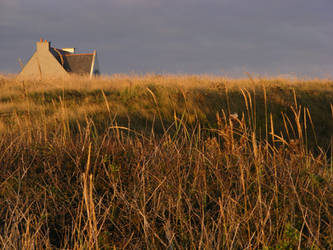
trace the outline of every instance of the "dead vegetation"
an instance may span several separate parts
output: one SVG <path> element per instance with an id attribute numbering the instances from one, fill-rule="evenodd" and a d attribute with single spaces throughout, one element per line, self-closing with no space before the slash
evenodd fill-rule
<path id="1" fill-rule="evenodd" d="M 177 249 L 296 249 L 333 249 L 333 173 L 331 143 L 332 109 L 331 94 L 333 82 L 320 80 L 294 82 L 280 79 L 260 80 L 230 80 L 205 76 L 153 76 L 118 76 L 92 81 L 77 79 L 72 82 L 39 82 L 18 82 L 7 78 L 1 83 L 0 110 L 11 110 L 10 115 L 1 117 L 0 153 L 0 248 L 31 249 L 37 248 L 156 249 L 162 248 Z M 322 113 L 313 115 L 315 109 L 320 109 Z M 324 116 L 326 121 L 318 122 Z"/>

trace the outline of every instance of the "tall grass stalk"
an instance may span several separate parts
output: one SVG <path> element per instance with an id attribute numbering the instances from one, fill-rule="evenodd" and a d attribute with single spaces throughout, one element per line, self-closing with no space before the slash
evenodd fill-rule
<path id="1" fill-rule="evenodd" d="M 229 80 L 205 76 L 148 76 L 115 76 L 110 79 L 100 79 L 92 82 L 79 78 L 72 82 L 54 82 L 59 88 L 52 86 L 45 80 L 38 83 L 25 82 L 26 95 L 20 94 L 22 84 L 17 85 L 11 80 L 5 80 L 0 97 L 0 109 L 7 110 L 8 116 L 0 119 L 6 129 L 0 133 L 0 248 L 29 249 L 53 248 L 70 249 L 290 249 L 333 249 L 333 198 L 332 151 L 330 134 L 321 130 L 317 113 L 310 112 L 317 106 L 307 106 L 303 100 L 308 96 L 292 83 L 281 89 L 273 81 L 262 82 L 258 79 L 233 81 L 227 87 L 221 83 Z M 18 97 L 25 100 L 27 95 L 30 100 L 29 112 L 17 104 Z M 321 108 L 332 113 L 322 122 L 333 121 L 333 105 L 329 104 Z M 177 86 L 172 82 L 177 79 L 192 86 Z M 322 92 L 315 92 L 327 101 L 332 100 Z M 283 98 L 275 92 L 288 92 L 288 98 Z M 108 84 L 117 83 L 124 86 L 110 88 Z M 14 84 L 8 87 L 7 81 Z"/>

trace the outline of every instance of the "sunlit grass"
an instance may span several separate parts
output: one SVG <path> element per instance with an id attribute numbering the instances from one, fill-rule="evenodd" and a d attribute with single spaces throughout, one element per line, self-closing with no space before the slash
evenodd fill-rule
<path id="1" fill-rule="evenodd" d="M 5 249 L 62 248 L 103 248 L 158 249 L 162 248 L 185 249 L 199 248 L 206 249 L 276 249 L 333 248 L 333 171 L 332 160 L 333 82 L 329 80 L 267 79 L 254 78 L 232 79 L 212 76 L 152 75 L 118 75 L 91 80 L 77 77 L 69 80 L 17 81 L 14 77 L 4 76 L 0 79 L 0 205 L 0 246 Z"/>

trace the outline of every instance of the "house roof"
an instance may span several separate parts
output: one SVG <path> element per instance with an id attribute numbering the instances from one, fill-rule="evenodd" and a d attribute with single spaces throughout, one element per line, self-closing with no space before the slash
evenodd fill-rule
<path id="1" fill-rule="evenodd" d="M 68 54 L 64 55 L 64 66 L 65 70 L 73 73 L 80 74 L 89 74 L 91 70 L 91 68 L 93 61 L 93 53 L 89 54 Z"/>
<path id="2" fill-rule="evenodd" d="M 51 54 L 55 57 L 62 66 L 64 66 L 64 60 L 63 56 L 69 53 L 69 52 L 64 51 L 60 49 L 52 48 L 51 46 L 50 50 Z"/>
<path id="3" fill-rule="evenodd" d="M 91 68 L 93 63 L 94 53 L 74 54 L 70 53 L 66 51 L 60 50 L 62 49 L 51 48 L 50 51 L 53 55 L 64 68 L 67 72 L 79 74 L 90 74 Z"/>

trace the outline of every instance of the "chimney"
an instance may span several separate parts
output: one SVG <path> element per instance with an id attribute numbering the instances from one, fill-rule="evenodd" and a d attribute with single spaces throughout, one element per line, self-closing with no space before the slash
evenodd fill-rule
<path id="1" fill-rule="evenodd" d="M 62 50 L 70 53 L 75 53 L 75 48 L 62 48 Z"/>
<path id="2" fill-rule="evenodd" d="M 37 51 L 44 50 L 45 50 L 49 51 L 50 47 L 50 42 L 46 41 L 48 40 L 42 40 L 44 39 L 40 38 L 40 41 L 36 42 L 36 47 Z"/>

